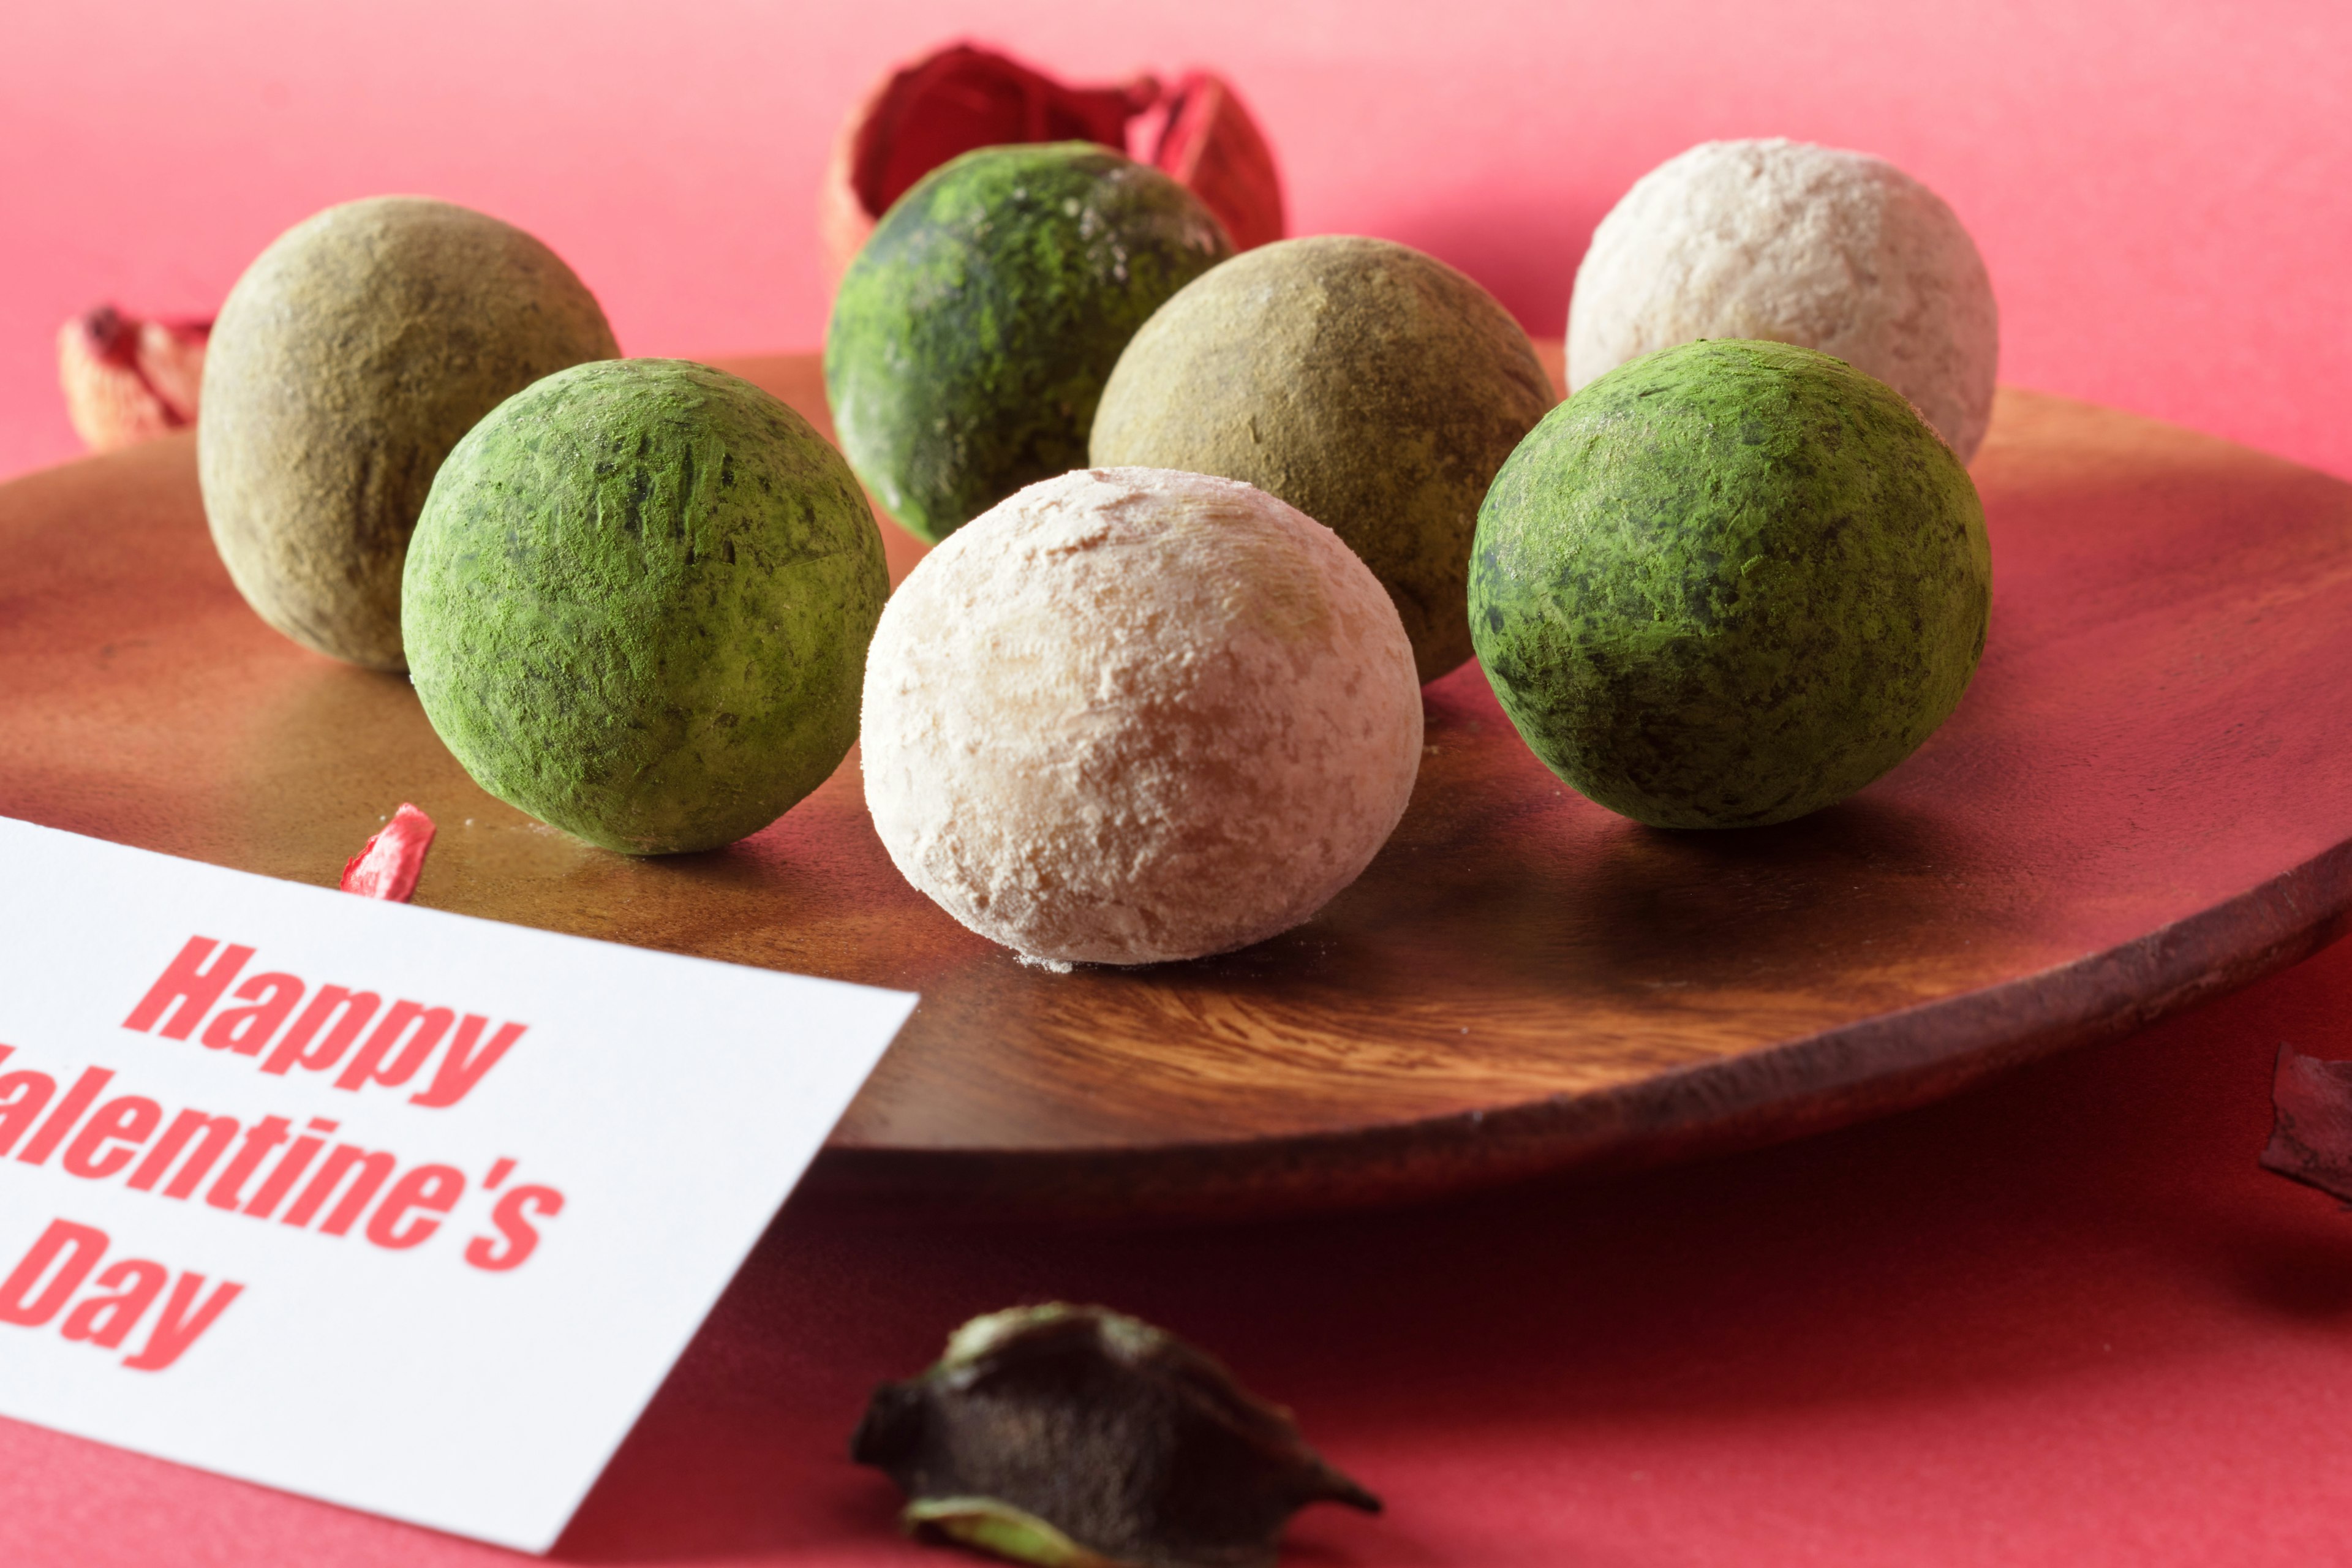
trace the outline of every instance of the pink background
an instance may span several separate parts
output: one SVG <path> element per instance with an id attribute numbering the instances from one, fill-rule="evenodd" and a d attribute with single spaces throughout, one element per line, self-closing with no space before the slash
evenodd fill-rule
<path id="1" fill-rule="evenodd" d="M 1773 1152 L 1602 1184 L 1559 1184 L 1428 1212 L 1174 1232 L 866 1230 L 788 1210 L 557 1552 L 602 1563 L 926 1562 L 891 1536 L 892 1489 L 840 1457 L 867 1386 L 921 1365 L 963 1314 L 1050 1294 L 1114 1301 L 1212 1344 L 1393 1505 L 1384 1521 L 1311 1512 L 1296 1531 L 1295 1563 L 2316 1563 L 2352 1556 L 2352 1223 L 2326 1200 L 2254 1172 L 2275 1042 L 2352 1054 L 2352 948 L 2133 1039 L 2047 1063 L 1931 1110 Z M 1940 189 L 1980 239 L 2004 307 L 2004 379 L 2180 420 L 2351 476 L 2352 5 L 1601 1 L 1570 5 L 1147 3 L 534 4 L 16 4 L 0 25 L 0 474 L 71 455 L 50 361 L 57 322 L 101 298 L 146 312 L 207 311 L 270 237 L 322 205 L 381 191 L 422 191 L 490 210 L 548 238 L 600 293 L 628 352 L 698 355 L 814 346 L 825 309 L 811 217 L 828 136 L 851 97 L 896 57 L 968 34 L 1082 79 L 1209 63 L 1233 77 L 1272 132 L 1301 231 L 1355 229 L 1420 244 L 1485 280 L 1537 332 L 1559 331 L 1576 258 L 1600 214 L 1649 165 L 1707 136 L 1782 133 L 1880 152 Z M 0 1562 L 47 1564 L 454 1565 L 511 1560 L 487 1549 L 0 1422 Z"/>
<path id="2" fill-rule="evenodd" d="M 1393 0 L 1153 0 L 955 4 L 946 0 L 572 0 L 528 3 L 82 0 L 52 6 L 22 0 L 0 25 L 0 475 L 75 452 L 54 388 L 52 332 L 69 313 L 108 297 L 140 313 L 208 312 L 270 237 L 320 206 L 372 193 L 422 192 L 480 207 L 534 231 L 565 255 L 606 304 L 625 352 L 689 356 L 814 347 L 827 310 L 811 216 L 830 132 L 856 91 L 895 58 L 964 34 L 1084 80 L 1206 62 L 1228 73 L 1265 122 L 1284 166 L 1297 231 L 1361 231 L 1420 245 L 1482 279 L 1538 334 L 1560 331 L 1574 268 L 1594 222 L 1644 169 L 1703 138 L 1779 133 L 1878 152 L 1939 189 L 1979 238 L 2003 306 L 2003 379 L 2165 416 L 2352 475 L 2342 385 L 2352 322 L 2352 6 L 2277 0 L 2220 4 L 1645 0 L 1415 5 Z"/>

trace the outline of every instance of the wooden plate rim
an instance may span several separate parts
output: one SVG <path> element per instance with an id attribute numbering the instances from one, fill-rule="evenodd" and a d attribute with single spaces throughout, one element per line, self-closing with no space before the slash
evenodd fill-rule
<path id="1" fill-rule="evenodd" d="M 1514 1105 L 1324 1133 L 1169 1145 L 1151 1149 L 887 1150 L 825 1146 L 794 1201 L 870 1215 L 908 1209 L 968 1217 L 1167 1218 L 1258 1216 L 1438 1200 L 1561 1171 L 1638 1168 L 1769 1144 L 1924 1104 L 1987 1077 L 2069 1047 L 2123 1036 L 2255 981 L 2319 951 L 2352 931 L 2352 838 L 2232 898 L 2117 945 L 2021 978 L 1859 1020 L 1728 1059 L 1676 1068 L 1610 1089 L 1558 1094 Z"/>

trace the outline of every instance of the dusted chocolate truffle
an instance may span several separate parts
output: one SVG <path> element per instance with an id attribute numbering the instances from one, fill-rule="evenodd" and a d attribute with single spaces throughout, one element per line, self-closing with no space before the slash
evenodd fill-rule
<path id="1" fill-rule="evenodd" d="M 404 551 L 437 468 L 459 438 L 503 399 L 554 371 L 619 352 L 597 302 L 560 258 L 532 237 L 478 212 L 416 197 L 378 197 L 325 210 L 283 234 L 247 268 L 221 308 L 205 361 L 197 447 L 204 502 L 216 546 L 238 590 L 268 625 L 314 650 L 375 668 L 403 668 L 400 596 Z"/>
<path id="2" fill-rule="evenodd" d="M 1947 204 L 1894 165 L 1867 155 L 1776 139 L 1702 143 L 1646 174 L 1600 223 L 1576 278 L 1566 345 L 1569 386 L 1573 393 L 1618 365 L 1660 349 L 1702 338 L 1772 340 L 1819 349 L 1889 384 L 1913 403 L 1965 462 L 1974 456 L 1989 425 L 1998 357 L 1998 314 L 1989 279 L 1974 243 Z"/>
<path id="3" fill-rule="evenodd" d="M 867 802 L 883 845 L 908 880 L 970 928 L 1034 960 L 1129 964 L 1202 956 L 1254 943 L 1305 921 L 1362 872 L 1406 807 L 1420 759 L 1423 715 L 1409 642 L 1378 582 L 1331 531 L 1247 484 L 1194 474 L 1131 468 L 1075 472 L 1026 489 L 970 524 L 918 564 L 886 607 L 866 668 L 862 749 Z"/>
<path id="4" fill-rule="evenodd" d="M 845 273 L 835 304 L 824 353 L 827 395 L 844 452 L 890 514 L 917 535 L 935 542 L 1024 485 L 1083 466 L 1097 398 L 1128 340 L 1165 300 L 1231 252 L 1229 237 L 1201 201 L 1167 175 L 1089 142 L 981 148 L 930 172 L 890 208 Z"/>
<path id="5" fill-rule="evenodd" d="M 1476 283 L 1423 254 L 1383 240 L 1330 236 L 1283 241 L 1243 254 L 1187 286 L 1140 330 L 1120 357 L 1095 416 L 1089 456 L 1097 466 L 1139 465 L 1223 475 L 1258 486 L 1332 529 L 1366 562 L 1396 605 L 1424 682 L 1456 668 L 1473 652 L 1464 610 L 1469 552 L 1479 504 L 1498 468 L 1555 401 L 1550 382 L 1517 322 Z"/>
<path id="6" fill-rule="evenodd" d="M 1985 646 L 1991 572 L 1981 506 L 1965 468 L 1899 395 L 1825 353 L 1773 342 L 1707 342 L 1666 350 L 1611 372 L 1553 412 L 1505 466 L 1482 510 L 1470 593 L 1478 654 L 1502 705 L 1538 758 L 1600 805 L 1656 826 L 1717 827 L 1783 822 L 1850 795 L 1910 755 L 1957 707 Z"/>
<path id="7" fill-rule="evenodd" d="M 848 466 L 803 418 L 765 392 L 717 370 L 679 361 L 634 360 L 589 363 L 542 380 L 499 405 L 460 442 L 440 471 L 408 552 L 403 617 L 415 689 L 437 733 L 483 788 L 535 816 L 605 847 L 638 854 L 713 848 L 761 828 L 824 780 L 855 741 L 865 651 L 887 590 L 880 534 Z"/>

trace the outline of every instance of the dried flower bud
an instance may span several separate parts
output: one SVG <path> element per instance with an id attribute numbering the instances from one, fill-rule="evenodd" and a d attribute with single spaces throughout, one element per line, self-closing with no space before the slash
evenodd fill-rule
<path id="1" fill-rule="evenodd" d="M 911 1499 L 902 1519 L 912 1533 L 960 1542 L 1046 1568 L 1253 1568 L 1274 1563 L 1279 1530 L 1301 1506 L 1325 1500 L 1378 1512 L 1378 1499 L 1326 1463 L 1305 1443 L 1288 1412 L 1249 1394 L 1217 1361 L 1154 1327 L 1104 1309 L 1055 1303 L 989 1313 L 955 1331 L 940 1361 L 919 1378 L 878 1386 L 852 1441 L 852 1458 L 887 1471 Z"/>
<path id="2" fill-rule="evenodd" d="M 76 431 L 93 451 L 111 450 L 193 424 L 196 418 L 203 363 L 211 321 L 142 321 L 126 316 L 108 303 L 64 323 L 58 334 L 59 374 L 68 416 Z"/>
<path id="3" fill-rule="evenodd" d="M 835 139 L 820 200 L 819 228 L 833 274 L 837 279 L 888 206 L 929 171 L 966 152 L 988 145 L 1076 140 L 1098 142 L 1160 168 L 1193 191 L 1226 226 L 1240 249 L 1282 237 L 1284 219 L 1278 174 L 1265 140 L 1228 85 L 1213 74 L 1192 72 L 1168 95 L 1148 73 L 1117 87 L 1073 88 L 1001 53 L 959 42 L 887 72 L 846 116 Z"/>

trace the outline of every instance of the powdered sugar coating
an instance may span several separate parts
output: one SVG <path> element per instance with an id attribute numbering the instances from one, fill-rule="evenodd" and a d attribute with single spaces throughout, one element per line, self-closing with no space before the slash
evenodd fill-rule
<path id="1" fill-rule="evenodd" d="M 1998 313 L 1988 276 L 1972 239 L 1942 199 L 1892 164 L 1864 154 L 1775 139 L 1701 143 L 1643 175 L 1601 223 L 1578 273 L 1570 313 L 1566 365 L 1571 392 L 1634 357 L 1697 339 L 1761 339 L 1827 352 L 1901 392 L 1965 462 L 1974 455 L 1989 422 L 1998 360 Z"/>
<path id="2" fill-rule="evenodd" d="M 867 656 L 861 725 L 866 801 L 884 846 L 908 879 L 970 928 L 1034 960 L 1129 964 L 1203 956 L 1262 941 L 1307 919 L 1361 873 L 1402 817 L 1418 769 L 1423 721 L 1412 652 L 1395 609 L 1373 575 L 1333 532 L 1281 501 L 1243 482 L 1160 468 L 1078 470 L 1024 489 L 955 532 L 919 564 L 888 602 Z"/>

